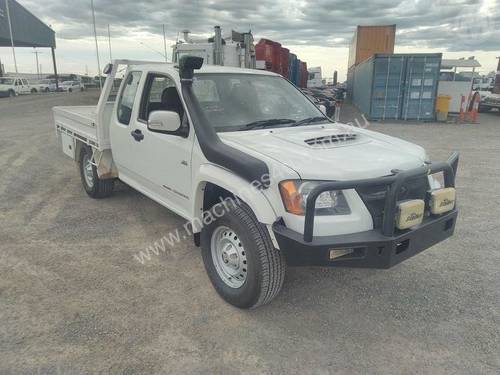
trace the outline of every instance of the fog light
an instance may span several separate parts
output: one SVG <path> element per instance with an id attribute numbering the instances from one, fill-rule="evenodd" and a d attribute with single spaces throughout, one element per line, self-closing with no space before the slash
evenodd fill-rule
<path id="1" fill-rule="evenodd" d="M 354 253 L 354 249 L 352 248 L 348 248 L 346 249 L 330 249 L 330 260 L 336 259 L 345 255 L 351 254 Z"/>
<path id="2" fill-rule="evenodd" d="M 456 193 L 455 188 L 446 188 L 442 189 L 437 189 L 429 192 L 430 196 L 429 202 L 430 208 L 431 213 L 436 215 L 441 214 L 447 212 L 451 210 L 455 207 Z"/>
<path id="3" fill-rule="evenodd" d="M 397 228 L 401 230 L 410 228 L 415 226 L 421 223 L 423 219 L 424 214 L 425 204 L 424 200 L 409 200 L 407 201 L 401 202 L 398 204 L 398 208 L 396 216 L 396 224 Z"/>

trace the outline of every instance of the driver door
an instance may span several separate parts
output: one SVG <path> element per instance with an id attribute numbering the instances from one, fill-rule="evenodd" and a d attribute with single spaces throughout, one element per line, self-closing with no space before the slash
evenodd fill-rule
<path id="1" fill-rule="evenodd" d="M 174 81 L 171 77 L 162 73 L 150 73 L 143 77 L 143 94 L 133 98 L 134 106 L 121 109 L 123 100 L 119 98 L 118 109 L 118 115 L 112 127 L 112 136 L 113 154 L 120 171 L 120 177 L 126 182 L 185 218 L 191 218 L 191 158 L 194 136 L 193 131 L 189 131 L 186 113 Z M 148 119 L 151 112 L 165 110 L 178 112 L 183 129 L 177 132 L 162 133 L 148 129 Z M 119 121 L 121 111 L 126 114 L 131 113 L 129 124 L 125 125 Z M 127 81 L 122 93 L 127 90 Z M 168 91 L 169 95 L 164 94 Z"/>

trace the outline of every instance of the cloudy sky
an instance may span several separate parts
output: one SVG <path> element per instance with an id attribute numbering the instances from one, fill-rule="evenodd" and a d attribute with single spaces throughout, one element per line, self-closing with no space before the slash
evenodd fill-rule
<path id="1" fill-rule="evenodd" d="M 334 69 L 339 71 L 341 78 L 345 78 L 349 43 L 356 25 L 397 24 L 396 52 L 443 52 L 445 57 L 452 58 L 475 56 L 483 66 L 481 70 L 486 73 L 496 69 L 496 56 L 500 56 L 500 0 L 415 0 L 409 1 L 387 0 L 257 0 L 247 1 L 225 0 L 195 0 L 191 1 L 163 0 L 95 0 L 96 15 L 99 38 L 100 57 L 103 62 L 109 60 L 107 25 L 110 25 L 113 58 L 160 59 L 163 48 L 162 24 L 165 24 L 169 59 L 171 55 L 171 48 L 180 30 L 188 28 L 193 34 L 204 36 L 212 32 L 214 25 L 219 25 L 226 31 L 233 29 L 240 31 L 251 29 L 256 40 L 263 37 L 279 41 L 311 66 L 321 66 L 326 75 L 330 76 Z M 58 63 L 62 72 L 70 72 L 95 74 L 97 70 L 93 37 L 90 0 L 18 0 L 21 4 L 56 30 Z M 17 53 L 19 69 L 24 72 L 36 72 L 35 58 L 31 48 L 18 48 Z M 13 61 L 11 51 L 7 48 L 1 48 L 0 57 L 8 71 L 13 71 Z M 41 49 L 40 61 L 44 72 L 51 67 L 50 50 Z"/>

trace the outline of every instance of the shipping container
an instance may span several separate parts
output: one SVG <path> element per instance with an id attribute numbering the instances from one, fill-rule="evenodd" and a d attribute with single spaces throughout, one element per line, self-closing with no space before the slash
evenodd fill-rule
<path id="1" fill-rule="evenodd" d="M 358 64 L 366 60 L 375 54 L 390 54 L 394 53 L 396 25 L 386 25 L 382 26 L 358 26 L 355 32 L 349 48 L 349 53 L 348 68 Z"/>
<path id="2" fill-rule="evenodd" d="M 348 86 L 352 91 L 351 95 L 353 104 L 371 120 L 384 120 L 388 119 L 401 120 L 433 121 L 435 117 L 435 108 L 442 54 L 376 54 L 351 70 L 348 79 Z"/>
<path id="3" fill-rule="evenodd" d="M 309 76 L 306 62 L 301 62 L 300 71 L 301 69 L 301 76 L 300 85 L 298 85 L 302 88 L 306 88 L 307 87 L 307 83 Z"/>
<path id="4" fill-rule="evenodd" d="M 255 47 L 256 56 L 256 60 L 265 61 L 266 70 L 269 70 L 276 73 L 281 74 L 282 71 L 281 66 L 281 44 L 267 39 L 260 39 L 260 40 Z"/>
<path id="5" fill-rule="evenodd" d="M 294 84 L 300 88 L 302 76 L 302 61 L 299 59 L 297 59 L 297 64 L 295 68 L 297 72 L 296 73 L 296 78 Z"/>
<path id="6" fill-rule="evenodd" d="M 281 73 L 280 73 L 283 77 L 288 78 L 289 74 L 289 57 L 290 53 L 289 49 L 285 48 L 281 48 L 281 56 L 280 61 L 281 69 Z"/>
<path id="7" fill-rule="evenodd" d="M 354 75 L 355 66 L 350 67 L 347 72 L 346 87 L 346 96 L 348 100 L 352 100 L 353 95 Z"/>
<path id="8" fill-rule="evenodd" d="M 298 64 L 298 60 L 296 55 L 290 52 L 289 57 L 289 79 L 292 83 L 296 84 L 298 77 L 298 69 L 297 71 Z"/>

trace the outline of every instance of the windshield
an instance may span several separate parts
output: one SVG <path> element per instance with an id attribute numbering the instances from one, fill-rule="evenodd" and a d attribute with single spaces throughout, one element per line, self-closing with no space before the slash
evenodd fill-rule
<path id="1" fill-rule="evenodd" d="M 317 107 L 306 99 L 304 95 L 290 83 L 282 77 L 253 74 L 222 74 L 200 73 L 195 75 L 193 85 L 193 91 L 199 102 L 204 113 L 217 132 L 247 130 L 257 126 L 282 127 L 291 126 L 303 120 L 311 119 L 328 121 Z M 299 124 L 307 124 L 306 120 Z"/>
<path id="2" fill-rule="evenodd" d="M 0 84 L 9 85 L 13 85 L 14 83 L 14 79 L 8 78 L 0 78 Z"/>

